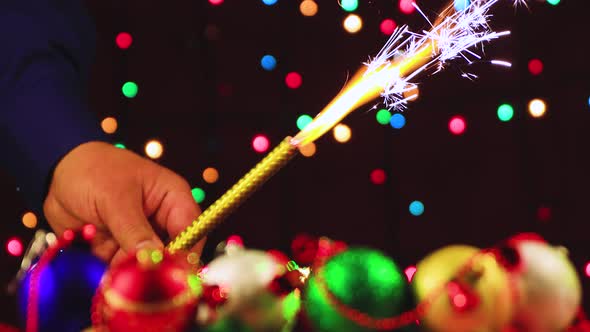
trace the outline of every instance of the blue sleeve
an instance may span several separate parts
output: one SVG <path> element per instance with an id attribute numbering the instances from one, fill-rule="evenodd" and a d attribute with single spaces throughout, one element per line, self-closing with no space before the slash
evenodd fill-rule
<path id="1" fill-rule="evenodd" d="M 0 138 L 4 148 L 0 166 L 13 174 L 21 191 L 32 209 L 40 213 L 53 167 L 71 149 L 85 142 L 97 140 L 105 140 L 98 121 L 88 109 L 86 95 L 88 71 L 94 55 L 95 41 L 94 28 L 90 19 L 78 0 L 53 1 L 5 0 L 0 5 L 0 110 Z"/>

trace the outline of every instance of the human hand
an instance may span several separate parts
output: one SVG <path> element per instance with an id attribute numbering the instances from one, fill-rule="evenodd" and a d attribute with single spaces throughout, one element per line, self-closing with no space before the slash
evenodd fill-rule
<path id="1" fill-rule="evenodd" d="M 193 199 L 190 187 L 186 181 L 172 171 L 127 150 L 117 148 L 109 144 L 101 142 L 90 142 L 81 145 L 70 151 L 56 166 L 44 205 L 44 213 L 51 227 L 60 236 L 66 229 L 79 229 L 86 224 L 96 225 L 97 232 L 92 244 L 93 253 L 108 262 L 115 263 L 126 257 L 127 253 L 143 247 L 163 247 L 162 238 L 174 238 L 200 214 L 200 209 Z M 198 243 L 192 250 L 200 256 L 205 240 Z"/>

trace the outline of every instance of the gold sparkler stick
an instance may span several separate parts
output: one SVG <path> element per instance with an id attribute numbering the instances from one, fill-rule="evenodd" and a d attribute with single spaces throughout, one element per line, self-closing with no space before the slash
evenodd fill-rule
<path id="1" fill-rule="evenodd" d="M 174 239 L 168 246 L 168 250 L 173 253 L 179 250 L 188 250 L 220 223 L 271 177 L 292 159 L 296 154 L 297 147 L 291 143 L 291 137 L 286 137 L 282 142 L 223 195 L 203 212 L 193 223 Z"/>

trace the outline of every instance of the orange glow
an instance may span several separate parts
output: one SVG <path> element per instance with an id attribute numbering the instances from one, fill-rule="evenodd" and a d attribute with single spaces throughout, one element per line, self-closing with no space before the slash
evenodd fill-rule
<path id="1" fill-rule="evenodd" d="M 161 157 L 163 153 L 163 147 L 161 143 L 159 141 L 155 140 L 151 140 L 145 144 L 145 152 L 148 157 L 152 159 L 157 159 Z"/>
<path id="2" fill-rule="evenodd" d="M 409 101 L 414 101 L 418 99 L 419 95 L 419 88 L 416 86 L 414 86 L 403 92 L 403 97 Z"/>
<path id="3" fill-rule="evenodd" d="M 216 169 L 212 167 L 207 167 L 203 172 L 202 176 L 205 182 L 210 183 L 214 183 L 217 181 L 219 177 L 219 173 Z"/>
<path id="4" fill-rule="evenodd" d="M 318 5 L 312 0 L 306 0 L 302 1 L 299 8 L 302 15 L 309 17 L 312 16 L 316 15 L 318 11 Z"/>
<path id="5" fill-rule="evenodd" d="M 31 229 L 36 227 L 38 222 L 36 215 L 32 212 L 28 212 L 22 215 L 22 222 L 24 226 Z"/>
<path id="6" fill-rule="evenodd" d="M 317 150 L 315 143 L 311 142 L 303 146 L 301 146 L 298 148 L 301 154 L 306 157 L 310 157 L 314 155 L 316 152 L 316 148 Z"/>
<path id="7" fill-rule="evenodd" d="M 101 127 L 105 133 L 110 134 L 111 134 L 115 133 L 118 127 L 118 125 L 117 120 L 113 117 L 108 117 L 104 119 L 103 119 L 101 123 Z"/>

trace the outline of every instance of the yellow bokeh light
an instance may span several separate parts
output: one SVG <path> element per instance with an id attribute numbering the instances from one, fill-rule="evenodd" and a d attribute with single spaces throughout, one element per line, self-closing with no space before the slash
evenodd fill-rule
<path id="1" fill-rule="evenodd" d="M 159 141 L 155 140 L 151 140 L 146 143 L 145 148 L 145 152 L 148 157 L 152 159 L 157 159 L 161 157 L 163 153 L 163 147 L 162 145 Z"/>
<path id="2" fill-rule="evenodd" d="M 346 18 L 343 23 L 343 26 L 346 31 L 350 33 L 356 33 L 361 30 L 362 26 L 363 25 L 362 20 L 358 15 L 354 14 L 349 14 Z"/>
<path id="3" fill-rule="evenodd" d="M 54 245 L 57 241 L 57 237 L 54 233 L 50 232 L 46 234 L 45 237 L 46 242 L 50 245 Z"/>
<path id="4" fill-rule="evenodd" d="M 334 137 L 337 141 L 341 143 L 345 143 L 349 141 L 351 137 L 351 128 L 346 125 L 342 124 L 338 124 L 338 125 L 334 127 L 333 132 Z"/>
<path id="5" fill-rule="evenodd" d="M 117 120 L 113 117 L 106 117 L 106 118 L 102 120 L 101 125 L 102 130 L 107 134 L 111 134 L 115 133 L 118 127 L 118 125 Z"/>
<path id="6" fill-rule="evenodd" d="M 315 143 L 312 142 L 305 145 L 299 147 L 299 150 L 302 155 L 306 157 L 310 157 L 314 155 L 316 152 L 316 147 Z"/>
<path id="7" fill-rule="evenodd" d="M 304 0 L 300 5 L 299 9 L 302 14 L 303 15 L 308 17 L 316 15 L 318 11 L 318 6 L 315 1 L 311 0 Z"/>
<path id="8" fill-rule="evenodd" d="M 543 117 L 546 112 L 546 104 L 543 100 L 539 99 L 534 99 L 529 102 L 528 107 L 528 108 L 530 115 L 536 118 Z"/>
<path id="9" fill-rule="evenodd" d="M 30 228 L 32 229 L 36 227 L 38 222 L 36 215 L 32 212 L 26 212 L 22 217 L 22 222 L 25 227 Z"/>
<path id="10" fill-rule="evenodd" d="M 414 101 L 418 99 L 419 95 L 419 88 L 415 85 L 411 87 L 407 87 L 407 88 L 403 93 L 403 97 L 409 101 Z"/>
<path id="11" fill-rule="evenodd" d="M 216 183 L 219 177 L 219 173 L 216 169 L 212 167 L 207 167 L 203 172 L 202 176 L 205 182 L 210 183 Z"/>

